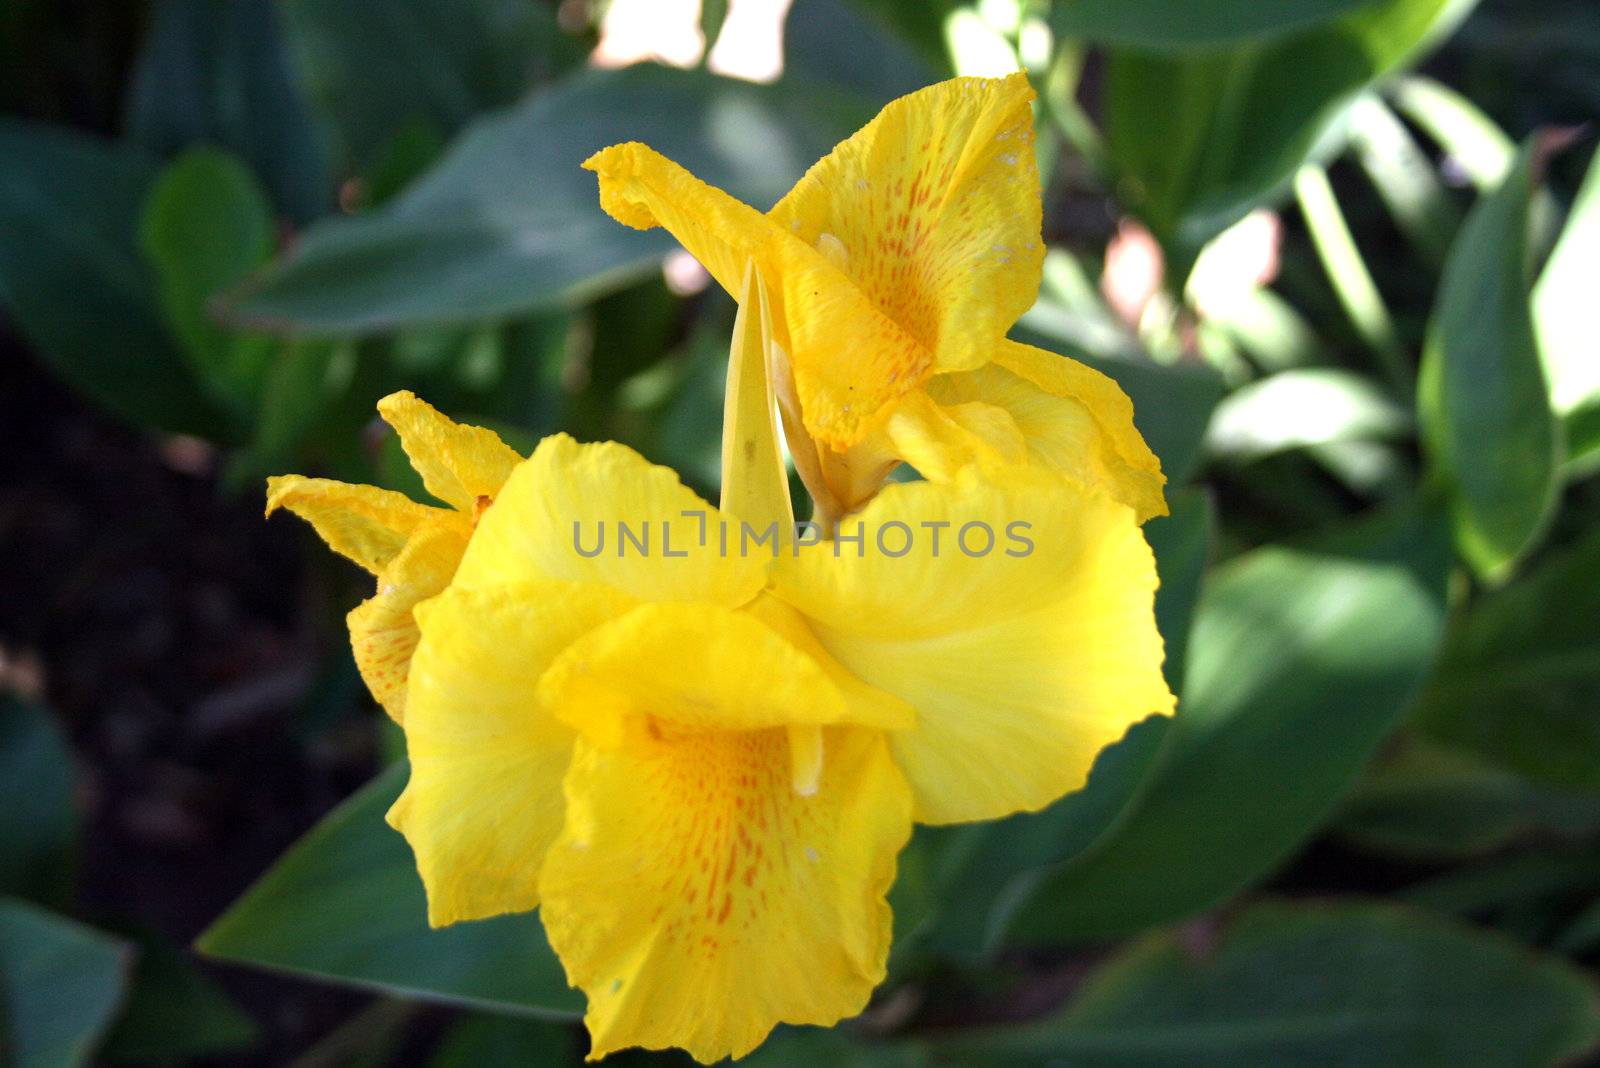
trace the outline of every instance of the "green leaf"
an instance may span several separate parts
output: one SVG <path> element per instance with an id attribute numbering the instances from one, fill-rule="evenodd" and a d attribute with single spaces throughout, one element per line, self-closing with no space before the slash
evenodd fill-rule
<path id="1" fill-rule="evenodd" d="M 318 824 L 198 939 L 197 948 L 211 956 L 403 995 L 527 1014 L 565 1016 L 581 1009 L 581 998 L 567 987 L 561 966 L 547 946 L 537 916 L 507 916 L 434 930 L 428 928 L 424 891 L 407 843 L 382 818 L 405 784 L 408 772 L 403 762 L 383 773 Z"/>
<path id="2" fill-rule="evenodd" d="M 278 20 L 278 5 L 269 0 L 160 0 L 133 76 L 128 109 L 128 133 L 164 156 L 204 143 L 222 146 L 243 159 L 265 182 L 275 203 L 295 219 L 310 220 L 333 206 L 333 183 L 326 151 L 293 76 Z"/>
<path id="3" fill-rule="evenodd" d="M 198 376 L 218 400 L 237 411 L 250 412 L 255 408 L 267 370 L 278 346 L 274 340 L 230 333 L 214 320 L 210 303 L 215 295 L 238 284 L 272 254 L 275 223 L 264 193 L 248 168 L 229 152 L 203 147 L 181 155 L 163 171 L 152 190 L 143 216 L 142 235 L 145 251 L 156 270 L 169 325 L 182 342 Z"/>
<path id="4" fill-rule="evenodd" d="M 224 423 L 199 388 L 182 353 L 162 321 L 153 277 L 136 244 L 138 221 L 157 168 L 141 151 L 110 145 L 73 133 L 0 118 L 0 237 L 0 293 L 22 335 L 61 378 L 108 409 L 133 423 L 211 437 L 222 431 Z"/>
<path id="5" fill-rule="evenodd" d="M 1397 79 L 1391 91 L 1396 106 L 1435 142 L 1450 162 L 1481 192 L 1490 193 L 1504 182 L 1517 160 L 1517 145 L 1494 120 L 1469 99 L 1444 84 L 1419 74 Z"/>
<path id="6" fill-rule="evenodd" d="M 642 65 L 616 71 L 588 71 L 530 98 L 512 111 L 476 123 L 433 170 L 384 208 L 360 217 L 328 220 L 309 231 L 293 256 L 246 296 L 239 313 L 249 321 L 326 332 L 374 331 L 405 325 L 453 324 L 497 317 L 579 298 L 651 268 L 676 244 L 663 230 L 640 233 L 616 223 L 600 210 L 594 177 L 579 166 L 595 150 L 621 141 L 644 140 L 710 182 L 759 207 L 774 202 L 810 164 L 871 115 L 866 107 L 781 83 L 767 87 L 693 72 Z"/>
<path id="7" fill-rule="evenodd" d="M 5 1063 L 11 1068 L 70 1068 L 87 1063 L 122 998 L 132 951 L 128 946 L 101 933 L 28 904 L 0 898 L 0 1020 L 4 1020 L 7 1039 Z"/>
<path id="8" fill-rule="evenodd" d="M 14 895 L 54 906 L 63 905 L 69 896 L 74 869 L 78 817 L 74 800 L 74 775 L 70 752 L 49 711 L 15 695 L 0 693 L 0 895 Z"/>
<path id="9" fill-rule="evenodd" d="M 1340 822 L 1339 833 L 1366 849 L 1405 858 L 1429 861 L 1456 860 L 1485 854 L 1532 836 L 1578 838 L 1600 832 L 1600 797 L 1559 791 L 1531 781 L 1470 754 L 1434 746 L 1415 738 L 1370 774 L 1353 797 Z"/>
<path id="10" fill-rule="evenodd" d="M 1536 544 L 1552 517 L 1561 480 L 1562 440 L 1546 387 L 1530 302 L 1530 216 L 1539 152 L 1530 144 L 1503 185 L 1476 206 L 1454 245 L 1442 279 L 1420 371 L 1418 405 L 1424 438 L 1438 473 L 1448 488 L 1456 544 L 1463 558 L 1482 576 L 1498 580 Z"/>
<path id="11" fill-rule="evenodd" d="M 1131 808 L 1094 848 L 1042 879 L 1012 919 L 1010 934 L 1015 941 L 1054 942 L 1120 935 L 1198 912 L 1230 897 L 1274 870 L 1332 816 L 1340 800 L 1407 706 L 1428 667 L 1441 631 L 1448 554 L 1440 521 L 1420 510 L 1370 518 L 1313 548 L 1264 548 L 1230 562 L 1208 578 L 1190 640 L 1186 678 L 1175 719 Z"/>
<path id="12" fill-rule="evenodd" d="M 917 847 L 926 850 L 935 927 L 919 933 L 934 952 L 965 957 L 994 950 L 1014 908 L 1027 899 L 1048 869 L 1085 853 L 1110 834 L 1129 809 L 1151 770 L 1173 721 L 1166 717 L 1153 717 L 1133 726 L 1123 739 L 1101 752 L 1084 788 L 1038 813 L 1016 815 L 997 823 L 972 827 L 920 828 Z M 1189 632 L 1212 539 L 1214 519 L 1210 502 L 1200 491 L 1191 489 L 1172 496 L 1172 515 L 1147 523 L 1146 531 L 1157 560 L 1160 579 L 1155 614 L 1167 648 L 1166 675 L 1175 692 L 1181 689 Z"/>
<path id="13" fill-rule="evenodd" d="M 1596 338 L 1593 302 L 1596 280 L 1600 278 L 1600 154 L 1596 155 L 1557 246 L 1538 281 L 1534 296 L 1534 310 L 1539 340 L 1549 381 L 1552 407 L 1567 417 L 1585 408 L 1600 406 L 1600 345 Z"/>
<path id="14" fill-rule="evenodd" d="M 219 985 L 201 972 L 187 955 L 159 938 L 140 939 L 140 951 L 125 1007 L 107 1038 L 103 1058 L 121 1064 L 170 1064 L 190 1058 L 215 1056 L 249 1047 L 258 1039 L 258 1030 L 253 1020 L 235 1005 Z"/>
<path id="15" fill-rule="evenodd" d="M 1052 7 L 1052 24 L 1058 36 L 1082 38 L 1095 43 L 1155 50 L 1189 50 L 1268 39 L 1296 30 L 1304 30 L 1372 5 L 1373 0 L 1283 0 L 1266 6 L 1254 0 L 1061 0 Z"/>
<path id="16" fill-rule="evenodd" d="M 1356 902 L 1319 906 L 1266 903 L 1248 910 L 1199 946 L 1181 934 L 1158 935 L 1132 948 L 1092 975 L 1064 1012 L 1049 1021 L 952 1041 L 939 1049 L 951 1064 L 1018 1066 L 1053 1064 L 1191 1068 L 1337 1064 L 1365 1068 L 1451 1068 L 1458 1065 L 1493 1068 L 1566 1063 L 1593 1047 L 1600 1035 L 1595 987 L 1581 971 L 1555 958 L 1537 957 L 1509 939 L 1392 906 Z"/>
<path id="17" fill-rule="evenodd" d="M 1355 156 L 1397 225 L 1412 246 L 1429 266 L 1439 267 L 1447 260 L 1449 247 L 1461 223 L 1461 214 L 1433 163 L 1404 124 L 1375 93 L 1361 98 L 1351 110 L 1352 146 Z"/>
<path id="18" fill-rule="evenodd" d="M 570 1029 L 550 1022 L 483 1015 L 467 1017 L 452 1028 L 429 1061 L 427 1068 L 562 1068 L 576 1061 L 574 1036 Z"/>
<path id="19" fill-rule="evenodd" d="M 1600 531 L 1593 531 L 1580 541 L 1547 558 L 1525 576 L 1503 589 L 1484 593 L 1453 620 L 1438 665 L 1419 704 L 1416 720 L 1428 736 L 1555 788 L 1600 791 L 1600 629 Z"/>
<path id="20" fill-rule="evenodd" d="M 1324 153 L 1346 109 L 1366 88 L 1409 62 L 1463 19 L 1476 0 L 1378 0 L 1314 28 L 1266 42 L 1174 55 L 1122 49 L 1111 52 L 1106 81 L 1105 124 L 1112 158 L 1125 180 L 1125 199 L 1168 247 L 1179 276 L 1205 243 L 1253 210 L 1279 196 L 1302 165 Z"/>
<path id="21" fill-rule="evenodd" d="M 286 36 L 300 64 L 311 98 L 337 130 L 349 163 L 362 172 L 368 171 L 397 133 L 409 126 L 422 126 L 447 139 L 485 111 L 513 103 L 538 79 L 550 77 L 584 58 L 580 43 L 563 35 L 556 22 L 555 5 L 511 0 L 288 0 L 282 5 Z"/>
<path id="22" fill-rule="evenodd" d="M 1350 372 L 1326 367 L 1290 370 L 1259 380 L 1236 391 L 1219 404 L 1206 436 L 1206 447 L 1212 454 L 1238 460 L 1248 460 L 1291 449 L 1342 442 L 1403 438 L 1414 426 L 1411 415 L 1367 377 Z"/>
<path id="23" fill-rule="evenodd" d="M 796 1065 L 827 1065 L 831 1068 L 925 1068 L 931 1061 L 923 1045 L 902 1041 L 893 1043 L 873 1042 L 852 1034 L 844 1026 L 832 1028 L 780 1026 L 767 1041 L 739 1063 L 746 1068 L 792 1068 Z"/>
<path id="24" fill-rule="evenodd" d="M 794 0 L 783 26 L 786 77 L 858 92 L 875 102 L 886 102 L 949 76 L 943 33 L 944 18 L 956 0 L 926 0 L 913 6 L 888 0 Z"/>

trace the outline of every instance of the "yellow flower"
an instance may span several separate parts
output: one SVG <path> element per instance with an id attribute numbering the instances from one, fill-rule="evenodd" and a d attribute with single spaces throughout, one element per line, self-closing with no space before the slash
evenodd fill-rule
<path id="1" fill-rule="evenodd" d="M 379 401 L 379 413 L 398 432 L 403 447 L 429 492 L 451 506 L 447 509 L 416 503 L 400 494 L 374 487 L 293 475 L 269 478 L 266 515 L 285 507 L 309 522 L 332 548 L 377 576 L 377 593 L 347 616 L 356 664 L 375 699 L 398 722 L 404 722 L 407 672 L 419 636 L 412 608 L 448 586 L 478 516 L 487 508 L 521 457 L 487 429 L 457 425 L 408 392 L 398 392 Z"/>
<path id="2" fill-rule="evenodd" d="M 1004 79 L 957 78 L 900 98 L 818 164 L 766 215 L 705 184 L 643 144 L 606 148 L 584 164 L 599 175 L 602 206 L 619 221 L 637 228 L 666 227 L 735 297 L 750 261 L 773 288 L 774 382 L 795 463 L 826 521 L 861 507 L 902 459 L 937 481 L 974 462 L 989 468 L 1036 466 L 1100 484 L 1144 518 L 1166 513 L 1159 464 L 1132 424 L 1132 405 L 1112 380 L 1074 361 L 1005 339 L 1006 332 L 1037 297 L 1042 261 L 1041 210 L 1027 79 L 1020 74 Z"/>
<path id="3" fill-rule="evenodd" d="M 380 574 L 380 598 L 403 578 L 408 667 L 382 676 L 402 685 L 410 780 L 388 817 L 413 847 L 433 926 L 536 908 L 570 982 L 585 991 L 593 1059 L 626 1047 L 682 1047 L 704 1063 L 749 1052 L 779 1023 L 829 1025 L 861 1011 L 885 973 L 893 923 L 885 897 L 913 823 L 957 823 L 1037 809 L 1082 786 L 1097 753 L 1146 716 L 1172 712 L 1153 612 L 1156 570 L 1139 523 L 1161 507 L 1160 477 L 1118 388 L 1086 368 L 1004 340 L 1037 285 L 1039 221 L 1025 81 L 941 85 L 898 102 L 814 169 L 769 217 L 738 204 L 637 145 L 596 156 L 606 209 L 632 225 L 667 224 L 739 299 L 727 394 L 720 510 L 624 446 L 551 437 L 516 465 L 438 462 L 456 481 L 428 486 L 458 511 L 428 509 L 364 488 L 275 482 L 273 503 L 297 508 L 340 550 Z M 825 518 L 849 515 L 829 542 L 796 536 L 773 410 L 777 408 Z M 441 545 L 426 584 L 393 573 L 426 535 Z M 889 468 L 910 460 L 929 480 L 882 486 Z"/>
<path id="4" fill-rule="evenodd" d="M 704 1063 L 749 1052 L 780 1022 L 829 1025 L 861 1011 L 884 976 L 893 922 L 885 898 L 913 822 L 973 821 L 1041 807 L 1082 785 L 1097 753 L 1145 716 L 1172 711 L 1153 614 L 1155 566 L 1132 509 L 1096 489 L 1021 468 L 996 481 L 971 468 L 948 481 L 889 486 L 828 544 L 766 537 L 792 523 L 766 379 L 771 328 L 751 269 L 730 365 L 723 511 L 699 499 L 672 474 L 621 446 L 548 438 L 512 475 L 476 529 L 449 589 L 416 608 L 422 636 L 412 665 L 405 725 L 412 778 L 388 817 L 414 847 L 434 926 L 537 907 L 570 982 L 586 991 L 593 1058 L 627 1046 L 683 1047 Z"/>
<path id="5" fill-rule="evenodd" d="M 860 1012 L 885 972 L 892 922 L 884 897 L 914 820 L 955 823 L 1041 807 L 1082 785 L 1097 752 L 1142 717 L 1171 710 L 1153 618 L 1154 565 L 1131 510 L 1106 496 L 1033 475 L 998 486 L 976 478 L 890 486 L 861 513 L 865 541 L 836 556 L 831 545 L 750 547 L 744 527 L 620 444 L 583 445 L 556 436 L 516 470 L 475 533 L 449 590 L 417 607 L 422 636 L 413 662 L 405 727 L 413 774 L 389 818 L 414 847 L 434 926 L 537 907 L 570 981 L 586 991 L 594 1057 L 628 1046 L 683 1047 L 704 1062 L 747 1053 L 779 1022 L 827 1025 Z M 1007 528 L 1020 521 L 1038 551 L 1008 556 Z M 916 535 L 904 556 L 898 526 L 885 552 L 875 532 L 899 522 Z M 980 525 L 1001 539 L 985 550 Z"/>

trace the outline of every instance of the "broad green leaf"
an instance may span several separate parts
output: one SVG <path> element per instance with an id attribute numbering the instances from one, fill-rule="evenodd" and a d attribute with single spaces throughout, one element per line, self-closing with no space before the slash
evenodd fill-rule
<path id="1" fill-rule="evenodd" d="M 1428 511 L 1402 511 L 1365 520 L 1312 548 L 1262 548 L 1229 563 L 1208 577 L 1190 639 L 1186 675 L 1176 717 L 1130 811 L 1089 851 L 1043 878 L 1011 919 L 1013 941 L 1052 942 L 1115 936 L 1192 914 L 1230 897 L 1273 871 L 1333 815 L 1340 801 L 1409 703 L 1433 656 L 1441 627 L 1448 554 L 1441 522 Z"/>
<path id="2" fill-rule="evenodd" d="M 105 1041 L 104 1059 L 119 1064 L 171 1064 L 191 1058 L 216 1056 L 249 1047 L 259 1038 L 254 1021 L 235 1004 L 216 982 L 205 975 L 187 954 L 158 938 L 140 939 L 138 958 L 125 1005 Z"/>
<path id="3" fill-rule="evenodd" d="M 1553 788 L 1600 790 L 1600 631 L 1600 530 L 1540 562 L 1526 575 L 1503 589 L 1483 593 L 1453 620 L 1436 669 L 1418 706 L 1417 723 L 1430 738 L 1463 749 Z"/>
<path id="4" fill-rule="evenodd" d="M 1347 108 L 1365 89 L 1407 63 L 1457 25 L 1476 0 L 1377 0 L 1321 25 L 1266 42 L 1173 55 L 1124 48 L 1111 52 L 1106 83 L 1105 123 L 1112 159 L 1125 181 L 1125 201 L 1167 245 L 1177 266 L 1184 266 L 1208 240 L 1279 194 L 1304 164 L 1323 153 Z"/>
<path id="5" fill-rule="evenodd" d="M 1211 454 L 1236 459 L 1251 459 L 1290 449 L 1358 440 L 1403 438 L 1413 427 L 1413 418 L 1370 379 L 1351 372 L 1328 368 L 1289 370 L 1260 380 L 1236 391 L 1219 403 L 1206 437 L 1206 447 Z"/>
<path id="6" fill-rule="evenodd" d="M 870 116 L 866 106 L 783 83 L 765 87 L 695 72 L 641 65 L 617 71 L 588 71 L 532 96 L 513 110 L 476 123 L 437 166 L 398 198 L 369 215 L 327 221 L 311 229 L 295 253 L 246 297 L 239 313 L 248 320 L 325 332 L 374 331 L 398 326 L 471 322 L 574 300 L 650 269 L 675 243 L 663 231 L 635 232 L 611 220 L 599 207 L 595 178 L 579 165 L 606 144 L 643 140 L 705 179 L 762 208 L 771 205 L 809 165 Z"/>
<path id="7" fill-rule="evenodd" d="M 1265 6 L 1257 0 L 1057 0 L 1051 11 L 1053 28 L 1059 36 L 1083 38 L 1099 44 L 1179 51 L 1258 41 L 1309 28 L 1372 5 L 1373 0 L 1282 0 Z"/>
<path id="8" fill-rule="evenodd" d="M 400 130 L 419 126 L 447 139 L 485 111 L 514 103 L 537 80 L 551 77 L 582 59 L 582 47 L 558 29 L 554 5 L 513 0 L 287 0 L 281 5 L 287 41 L 295 54 L 314 104 L 331 118 L 350 164 L 366 174 Z"/>
<path id="9" fill-rule="evenodd" d="M 4 1060 L 8 1068 L 73 1068 L 87 1063 L 122 998 L 132 952 L 126 945 L 99 932 L 20 901 L 0 898 L 0 1013 L 8 1043 Z"/>
<path id="10" fill-rule="evenodd" d="M 435 930 L 428 928 L 424 891 L 405 840 L 384 823 L 384 814 L 403 788 L 408 771 L 403 762 L 384 772 L 317 825 L 200 937 L 196 947 L 210 956 L 403 995 L 536 1015 L 567 1015 L 581 1009 L 581 998 L 567 987 L 561 966 L 549 949 L 536 915 L 507 916 Z"/>
<path id="11" fill-rule="evenodd" d="M 1473 755 L 1436 746 L 1414 739 L 1369 774 L 1351 799 L 1339 823 L 1339 833 L 1366 849 L 1411 859 L 1442 861 L 1481 855 L 1533 836 L 1577 838 L 1600 832 L 1600 796 L 1569 793 L 1538 784 Z"/>
<path id="12" fill-rule="evenodd" d="M 1583 972 L 1553 957 L 1540 957 L 1502 937 L 1398 907 L 1364 903 L 1313 905 L 1266 903 L 1250 908 L 1198 946 L 1182 934 L 1161 934 L 1137 945 L 1095 972 L 1062 1013 L 1047 1021 L 954 1040 L 940 1047 L 938 1060 L 972 1066 L 1069 1064 L 1077 1068 L 1243 1068 L 1291 1065 L 1340 1065 L 1364 1068 L 1516 1068 L 1572 1062 L 1600 1041 L 1596 988 Z"/>
<path id="13" fill-rule="evenodd" d="M 1419 378 L 1418 411 L 1425 441 L 1438 474 L 1448 489 L 1456 545 L 1462 557 L 1482 576 L 1499 579 L 1534 546 L 1552 517 L 1560 484 L 1563 444 L 1546 385 L 1530 305 L 1530 213 L 1540 153 L 1530 144 L 1501 188 L 1483 199 L 1469 217 L 1452 250 L 1432 316 Z"/>
<path id="14" fill-rule="evenodd" d="M 236 285 L 271 256 L 275 223 L 264 193 L 248 168 L 228 152 L 201 147 L 184 154 L 167 167 L 156 182 L 143 215 L 142 236 L 145 251 L 156 270 L 168 322 L 185 347 L 196 374 L 218 400 L 243 413 L 256 407 L 266 374 L 279 346 L 273 339 L 230 333 L 215 321 L 210 301 L 215 295 Z"/>
<path id="15" fill-rule="evenodd" d="M 163 322 L 153 276 L 138 249 L 138 222 L 156 171 L 155 161 L 136 149 L 110 145 L 75 133 L 0 118 L 0 247 L 0 294 L 21 334 L 61 378 L 108 409 L 133 423 L 213 437 L 222 430 L 222 420 L 199 388 L 180 349 Z"/>
<path id="16" fill-rule="evenodd" d="M 1600 338 L 1595 329 L 1594 295 L 1600 275 L 1600 154 L 1596 155 L 1559 241 L 1535 288 L 1534 303 L 1536 326 L 1550 386 L 1551 404 L 1559 414 L 1570 417 L 1582 409 L 1600 406 Z"/>
<path id="17" fill-rule="evenodd" d="M 924 865 L 933 927 L 913 935 L 936 953 L 968 956 L 992 951 L 1013 910 L 1051 868 L 1082 854 L 1112 832 L 1148 777 L 1173 720 L 1155 716 L 1132 727 L 1124 738 L 1099 754 L 1084 788 L 1039 813 L 1016 815 L 998 823 L 955 828 L 919 828 L 914 848 L 926 853 L 915 862 Z M 1215 527 L 1210 502 L 1200 490 L 1188 489 L 1172 496 L 1172 515 L 1147 523 L 1146 531 L 1157 560 L 1160 582 L 1156 602 L 1156 617 L 1167 647 L 1166 674 L 1175 691 L 1181 690 L 1189 632 Z M 897 928 L 895 952 L 906 952 Z"/>
<path id="18" fill-rule="evenodd" d="M 307 221 L 333 208 L 333 182 L 326 153 L 311 113 L 296 84 L 279 23 L 279 5 L 270 0 L 159 0 L 133 76 L 128 109 L 129 135 L 162 154 L 173 154 L 203 143 L 224 147 L 244 160 L 262 179 L 285 214 Z"/>
<path id="19" fill-rule="evenodd" d="M 74 798 L 74 777 L 70 751 L 47 709 L 14 695 L 0 692 L 0 895 L 14 895 L 50 905 L 63 905 L 70 895 L 78 821 Z"/>

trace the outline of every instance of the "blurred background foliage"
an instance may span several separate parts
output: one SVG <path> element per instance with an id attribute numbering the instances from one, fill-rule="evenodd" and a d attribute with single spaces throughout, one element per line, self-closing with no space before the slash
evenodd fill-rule
<path id="1" fill-rule="evenodd" d="M 1040 300 L 1015 333 L 1118 378 L 1171 479 L 1173 515 L 1148 527 L 1163 578 L 1158 608 L 1181 714 L 1141 724 L 1101 758 L 1086 789 L 1044 812 L 977 827 L 921 829 L 901 860 L 891 976 L 864 1017 L 832 1032 L 780 1031 L 753 1064 L 1538 1065 L 1581 1062 L 1600 1037 L 1600 434 L 1600 169 L 1592 165 L 1600 92 L 1600 8 L 1554 0 L 611 0 L 5 0 L 0 7 L 0 1053 L 5 1064 L 559 1065 L 582 1056 L 579 1007 L 532 916 L 429 931 L 408 849 L 380 818 L 405 777 L 400 742 L 360 689 L 339 621 L 361 583 L 290 524 L 259 524 L 260 477 L 290 469 L 423 492 L 372 411 L 379 396 L 404 387 L 524 448 L 554 430 L 624 441 L 714 493 L 724 359 L 734 307 L 662 232 L 633 233 L 603 217 L 581 159 L 606 143 L 640 139 L 762 208 L 887 100 L 944 76 L 1028 70 L 1035 84 L 1048 257 Z"/>

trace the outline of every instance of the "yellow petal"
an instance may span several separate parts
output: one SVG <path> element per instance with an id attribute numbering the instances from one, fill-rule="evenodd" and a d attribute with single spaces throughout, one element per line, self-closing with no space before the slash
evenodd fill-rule
<path id="1" fill-rule="evenodd" d="M 581 633 L 626 609 L 627 598 L 602 588 L 547 582 L 493 591 L 450 590 L 414 609 L 422 635 L 411 665 L 405 728 L 411 775 L 406 789 L 389 813 L 389 822 L 410 841 L 427 892 L 430 924 L 435 926 L 533 908 L 538 903 L 537 876 L 544 853 L 561 826 L 563 807 L 560 783 L 570 760 L 573 732 L 541 707 L 536 698 L 538 679 L 555 655 Z"/>
<path id="2" fill-rule="evenodd" d="M 726 383 L 723 432 L 721 509 L 730 515 L 755 524 L 780 523 L 786 535 L 794 527 L 786 464 L 779 444 L 774 392 L 772 383 L 774 332 L 770 306 L 764 281 L 753 260 L 747 266 L 735 322 Z"/>
<path id="3" fill-rule="evenodd" d="M 465 588 L 488 588 L 545 579 L 604 584 L 644 601 L 701 601 L 733 607 L 750 600 L 765 584 L 765 568 L 773 553 L 772 542 L 756 543 L 753 538 L 769 531 L 755 528 L 747 538 L 739 521 L 727 518 L 684 486 L 671 469 L 650 464 L 630 448 L 614 443 L 580 445 L 565 434 L 548 437 L 514 473 L 481 519 L 454 580 Z"/>
<path id="4" fill-rule="evenodd" d="M 891 748 L 914 789 L 918 821 L 944 823 L 995 818 L 1017 811 L 1037 809 L 1082 786 L 1097 753 L 1151 713 L 1169 713 L 1175 704 L 1161 673 L 1163 645 L 1154 620 L 1155 562 L 1129 507 L 1046 474 L 1019 470 L 1003 480 L 979 479 L 971 468 L 952 483 L 890 484 L 860 515 L 846 520 L 836 544 L 810 547 L 775 564 L 775 592 L 805 615 L 822 646 L 867 684 L 904 699 L 916 711 L 917 727 L 891 736 Z"/>
<path id="5" fill-rule="evenodd" d="M 851 721 L 894 729 L 910 725 L 909 709 L 893 701 L 849 703 L 820 663 L 751 614 L 706 604 L 644 604 L 578 638 L 557 657 L 540 682 L 539 697 L 543 704 L 583 733 L 613 741 L 624 732 L 623 719 L 650 720 L 652 730 L 666 723 L 679 730 L 752 730 L 789 725 L 823 725 Z"/>
<path id="6" fill-rule="evenodd" d="M 771 289 L 774 335 L 789 355 L 804 424 L 817 439 L 844 448 L 868 432 L 890 403 L 933 371 L 934 354 L 885 313 L 820 250 L 757 211 L 695 178 L 681 167 L 643 145 L 632 143 L 607 148 L 584 163 L 599 174 L 602 206 L 620 222 L 640 228 L 665 226 L 732 296 L 740 298 L 745 265 L 753 260 Z"/>
<path id="7" fill-rule="evenodd" d="M 379 576 L 377 593 L 347 615 L 355 662 L 371 694 L 397 723 L 403 723 L 407 681 L 412 657 L 420 635 L 412 610 L 418 603 L 440 593 L 448 585 L 467 543 L 470 528 L 461 516 L 447 516 L 423 525 Z"/>
<path id="8" fill-rule="evenodd" d="M 1113 379 L 1073 359 L 1007 340 L 995 350 L 993 363 L 974 372 L 937 376 L 928 383 L 929 394 L 943 406 L 977 402 L 998 407 L 1010 415 L 1025 441 L 1031 462 L 1097 485 L 1135 510 L 1140 521 L 1168 513 L 1163 492 L 1164 481 L 1159 462 L 1134 424 L 1132 403 Z"/>
<path id="9" fill-rule="evenodd" d="M 814 795 L 802 796 L 792 788 L 792 758 L 784 729 L 689 732 L 658 738 L 642 735 L 615 749 L 581 738 L 565 783 L 567 819 L 546 860 L 540 886 L 545 929 L 573 984 L 586 991 L 593 1060 L 624 1047 L 682 1047 L 703 1063 L 748 1053 L 780 1022 L 827 1026 L 861 1011 L 885 972 L 892 920 L 884 895 L 894 879 L 896 855 L 910 834 L 910 802 L 904 781 L 886 752 L 880 732 L 864 728 L 827 728 L 821 745 L 826 754 Z"/>
<path id="10" fill-rule="evenodd" d="M 416 503 L 400 494 L 375 487 L 293 475 L 268 478 L 266 515 L 284 507 L 308 522 L 331 548 L 376 575 L 397 556 L 420 525 L 441 514 L 440 510 Z"/>
<path id="11" fill-rule="evenodd" d="M 884 431 L 892 454 L 910 464 L 925 477 L 936 481 L 950 481 L 967 465 L 976 464 L 988 468 L 1025 464 L 1028 454 L 1025 440 L 1013 417 L 1003 408 L 981 402 L 938 405 L 920 390 L 894 409 Z"/>
<path id="12" fill-rule="evenodd" d="M 877 307 L 934 353 L 938 371 L 976 368 L 1037 297 L 1044 251 L 1041 239 L 1041 203 L 1030 102 L 1035 98 L 1024 74 L 998 79 L 956 78 L 894 100 L 871 122 L 818 163 L 771 212 L 773 219 L 808 245 L 823 245 Z"/>
<path id="13" fill-rule="evenodd" d="M 478 510 L 480 498 L 493 499 L 521 457 L 489 429 L 455 423 L 408 391 L 400 391 L 379 400 L 378 411 L 397 433 L 405 452 L 430 493 L 470 516 Z"/>

